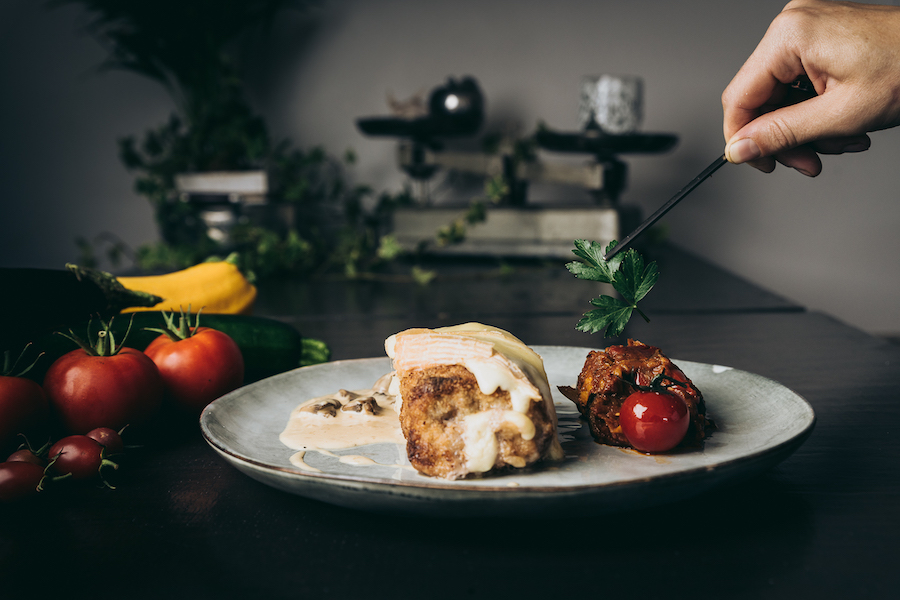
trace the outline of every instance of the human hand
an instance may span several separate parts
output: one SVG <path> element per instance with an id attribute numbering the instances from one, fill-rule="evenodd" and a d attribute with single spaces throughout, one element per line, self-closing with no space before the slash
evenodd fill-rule
<path id="1" fill-rule="evenodd" d="M 773 171 L 777 161 L 809 176 L 819 175 L 822 167 L 819 155 L 866 151 L 871 143 L 866 133 L 900 125 L 900 7 L 813 0 L 794 0 L 775 18 L 762 40 L 723 93 L 725 153 L 730 163 L 746 162 L 767 173 Z M 809 77 L 817 95 L 794 104 L 790 84 L 803 76 Z"/>

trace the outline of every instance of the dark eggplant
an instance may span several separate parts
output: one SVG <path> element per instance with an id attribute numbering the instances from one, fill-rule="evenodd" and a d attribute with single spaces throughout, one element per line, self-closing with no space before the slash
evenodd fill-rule
<path id="1" fill-rule="evenodd" d="M 74 324 L 84 322 L 92 318 L 108 319 L 125 308 L 136 306 L 147 307 L 157 305 L 162 299 L 153 295 L 126 289 L 110 273 L 68 265 L 66 270 L 23 268 L 0 268 L 0 352 L 9 351 L 17 356 L 27 343 L 33 342 L 50 332 L 67 329 Z"/>

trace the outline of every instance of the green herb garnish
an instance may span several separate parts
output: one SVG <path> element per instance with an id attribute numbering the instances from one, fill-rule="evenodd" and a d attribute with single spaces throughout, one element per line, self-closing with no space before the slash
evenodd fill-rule
<path id="1" fill-rule="evenodd" d="M 633 248 L 618 254 L 608 261 L 604 260 L 603 256 L 617 245 L 617 241 L 612 241 L 604 251 L 600 243 L 583 240 L 575 240 L 573 253 L 584 262 L 575 261 L 566 264 L 567 269 L 578 278 L 611 284 L 621 297 L 619 298 L 603 295 L 590 301 L 596 308 L 585 313 L 576 326 L 577 330 L 594 334 L 605 329 L 605 337 L 612 337 L 621 334 L 635 310 L 649 323 L 650 319 L 638 308 L 637 303 L 645 297 L 655 284 L 660 274 L 655 261 L 645 265 L 643 257 Z"/>

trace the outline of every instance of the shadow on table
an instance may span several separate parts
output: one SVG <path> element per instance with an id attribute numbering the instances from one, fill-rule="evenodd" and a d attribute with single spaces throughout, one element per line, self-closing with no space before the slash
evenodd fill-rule
<path id="1" fill-rule="evenodd" d="M 602 593 L 602 597 L 672 598 L 714 588 L 718 597 L 761 597 L 760 581 L 774 582 L 801 567 L 816 534 L 812 511 L 801 496 L 779 480 L 775 472 L 689 500 L 638 511 L 593 515 L 588 511 L 539 519 L 443 519 L 398 517 L 357 512 L 261 489 L 268 515 L 259 519 L 255 535 L 271 541 L 264 556 L 247 556 L 241 551 L 241 539 L 222 527 L 211 535 L 209 548 L 221 570 L 215 577 L 226 588 L 252 579 L 257 587 L 279 598 L 291 590 L 299 597 L 357 597 L 365 591 L 367 597 L 407 597 L 417 590 L 430 598 L 495 597 L 534 597 Z M 744 559 L 766 555 L 770 571 L 764 578 L 743 568 Z M 230 506 L 227 491 L 217 506 L 223 515 L 234 514 L 240 507 Z M 253 519 L 254 508 L 247 507 L 247 519 Z M 266 576 L 253 577 L 256 570 Z"/>

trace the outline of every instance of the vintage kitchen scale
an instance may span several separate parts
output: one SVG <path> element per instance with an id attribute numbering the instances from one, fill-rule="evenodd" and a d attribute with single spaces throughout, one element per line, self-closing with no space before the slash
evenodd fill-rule
<path id="1" fill-rule="evenodd" d="M 396 111 L 396 116 L 358 118 L 357 127 L 368 136 L 398 138 L 398 164 L 418 189 L 417 206 L 399 209 L 394 213 L 392 233 L 405 247 L 425 247 L 432 252 L 452 255 L 571 258 L 572 240 L 582 238 L 603 242 L 618 239 L 640 220 L 636 209 L 624 207 L 618 202 L 627 182 L 627 165 L 618 156 L 623 154 L 660 153 L 673 149 L 679 138 L 671 133 L 640 133 L 642 84 L 639 78 L 623 76 L 584 77 L 579 108 L 580 132 L 561 132 L 541 128 L 532 139 L 539 150 L 531 160 L 522 160 L 514 155 L 512 145 L 495 153 L 446 151 L 445 140 L 477 135 L 484 121 L 484 98 L 476 81 L 470 77 L 435 88 L 417 110 Z M 433 244 L 438 229 L 460 218 L 466 206 L 431 205 L 425 191 L 429 180 L 441 169 L 492 178 L 501 176 L 509 193 L 502 203 L 488 207 L 486 220 L 467 226 L 464 241 L 440 247 Z M 530 203 L 527 197 L 528 183 L 557 184 L 585 189 L 595 202 L 568 206 L 561 202 L 542 204 Z M 591 159 L 581 164 L 546 158 L 552 154 L 585 154 Z"/>

